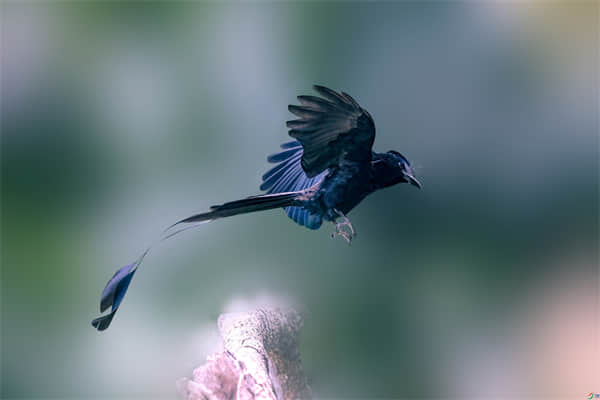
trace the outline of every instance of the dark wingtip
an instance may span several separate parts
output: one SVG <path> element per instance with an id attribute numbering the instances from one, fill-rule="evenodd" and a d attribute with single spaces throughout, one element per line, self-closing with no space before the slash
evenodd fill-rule
<path id="1" fill-rule="evenodd" d="M 299 117 L 301 117 L 305 114 L 306 110 L 301 106 L 297 105 L 288 105 L 288 111 L 293 114 Z"/>
<path id="2" fill-rule="evenodd" d="M 345 97 L 349 102 L 351 104 L 355 107 L 359 109 L 361 108 L 357 101 L 350 95 L 347 93 L 342 91 L 341 93 L 343 97 Z"/>
<path id="3" fill-rule="evenodd" d="M 321 95 L 326 96 L 332 96 L 339 99 L 341 96 L 339 93 L 332 89 L 328 87 L 322 85 L 314 84 L 313 87 L 314 90 Z"/>
<path id="4" fill-rule="evenodd" d="M 313 89 L 320 95 L 327 99 L 346 106 L 353 104 L 341 94 L 327 87 L 320 85 L 313 85 Z"/>
<path id="5" fill-rule="evenodd" d="M 286 142 L 280 145 L 281 150 L 282 149 L 285 149 L 301 147 L 301 144 L 296 140 L 291 140 L 293 141 Z M 286 123 L 286 125 L 288 121 L 289 122 L 288 120 Z"/>

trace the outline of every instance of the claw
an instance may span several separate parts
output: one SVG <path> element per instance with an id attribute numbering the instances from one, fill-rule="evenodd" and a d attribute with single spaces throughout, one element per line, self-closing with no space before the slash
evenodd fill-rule
<path id="1" fill-rule="evenodd" d="M 335 230 L 330 237 L 334 238 L 337 236 L 342 236 L 347 242 L 350 246 L 352 239 L 356 236 L 356 232 L 353 227 L 350 221 L 343 213 L 336 209 L 334 210 L 342 220 L 342 222 L 336 223 L 332 221 L 335 225 Z M 341 228 L 348 227 L 348 231 Z"/>
<path id="2" fill-rule="evenodd" d="M 336 237 L 336 236 L 340 236 L 344 238 L 347 242 L 349 245 L 351 242 L 352 238 L 351 234 L 342 230 L 338 230 L 336 224 L 336 230 L 331 236 L 332 239 Z"/>

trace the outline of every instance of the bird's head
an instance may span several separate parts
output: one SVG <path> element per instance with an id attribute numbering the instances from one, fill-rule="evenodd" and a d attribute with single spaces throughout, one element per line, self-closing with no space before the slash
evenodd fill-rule
<path id="1" fill-rule="evenodd" d="M 416 178 L 409 162 L 403 155 L 396 151 L 392 150 L 387 152 L 388 158 L 387 163 L 391 163 L 395 170 L 398 179 L 399 179 L 398 183 L 405 182 L 409 183 L 415 186 L 420 189 L 422 186 L 420 182 Z"/>

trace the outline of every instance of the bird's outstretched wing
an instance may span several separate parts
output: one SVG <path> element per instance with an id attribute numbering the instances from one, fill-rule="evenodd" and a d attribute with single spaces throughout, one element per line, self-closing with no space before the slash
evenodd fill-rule
<path id="1" fill-rule="evenodd" d="M 326 169 L 338 167 L 342 160 L 361 161 L 367 162 L 371 160 L 371 150 L 375 135 L 375 126 L 372 117 L 349 95 L 343 92 L 339 93 L 322 86 L 316 85 L 312 87 L 323 97 L 309 96 L 298 96 L 301 105 L 288 105 L 289 111 L 299 117 L 295 120 L 287 121 L 290 136 L 296 139 L 303 147 L 301 165 L 304 171 L 309 178 L 315 177 Z"/>
<path id="2" fill-rule="evenodd" d="M 296 140 L 280 145 L 283 151 L 269 156 L 267 161 L 278 164 L 262 176 L 263 182 L 260 187 L 261 190 L 265 190 L 270 193 L 293 192 L 309 188 L 319 182 L 327 173 L 327 171 L 322 172 L 316 176 L 309 178 L 304 171 L 301 165 L 301 160 L 303 152 L 302 145 Z M 290 206 L 285 208 L 287 215 L 297 223 L 310 229 L 318 229 L 322 221 L 318 215 L 311 214 L 306 210 L 300 207 Z"/>

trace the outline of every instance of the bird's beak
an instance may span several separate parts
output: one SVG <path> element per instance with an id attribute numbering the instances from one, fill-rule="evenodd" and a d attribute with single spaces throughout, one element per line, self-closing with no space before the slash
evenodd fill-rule
<path id="1" fill-rule="evenodd" d="M 416 186 L 417 188 L 421 189 L 422 187 L 421 183 L 413 176 L 412 175 L 408 175 L 407 178 L 408 178 L 408 182 L 412 185 Z"/>

